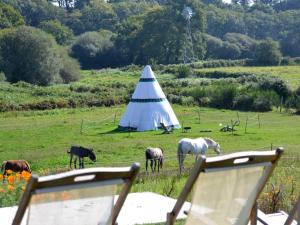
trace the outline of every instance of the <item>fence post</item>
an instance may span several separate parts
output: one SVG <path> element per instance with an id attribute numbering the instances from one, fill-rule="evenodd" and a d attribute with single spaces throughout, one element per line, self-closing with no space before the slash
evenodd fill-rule
<path id="1" fill-rule="evenodd" d="M 280 105 L 280 114 L 282 112 L 283 100 L 283 96 L 281 96 Z"/>
<path id="2" fill-rule="evenodd" d="M 247 133 L 247 129 L 248 119 L 248 115 L 246 119 L 245 130 L 245 135 Z"/>
<path id="3" fill-rule="evenodd" d="M 116 118 L 116 114 L 117 114 L 115 111 L 114 120 L 113 124 L 115 125 Z"/>
<path id="4" fill-rule="evenodd" d="M 82 136 L 83 126 L 83 120 L 82 118 L 81 123 L 80 133 Z"/>
<path id="5" fill-rule="evenodd" d="M 198 115 L 198 119 L 200 125 L 201 119 L 200 114 L 200 110 L 197 111 Z"/>
<path id="6" fill-rule="evenodd" d="M 261 126 L 260 117 L 258 113 L 258 118 L 259 128 L 261 128 Z"/>

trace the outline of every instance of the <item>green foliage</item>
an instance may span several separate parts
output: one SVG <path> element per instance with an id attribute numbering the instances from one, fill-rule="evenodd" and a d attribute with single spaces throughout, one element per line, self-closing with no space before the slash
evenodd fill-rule
<path id="1" fill-rule="evenodd" d="M 114 46 L 113 37 L 113 33 L 109 31 L 103 30 L 99 32 L 89 32 L 81 34 L 76 40 L 72 46 L 72 54 L 75 58 L 79 60 L 83 68 L 99 68 L 107 66 L 112 60 L 109 58 L 113 52 Z"/>
<path id="2" fill-rule="evenodd" d="M 41 85 L 47 85 L 54 82 L 59 76 L 60 63 L 58 50 L 57 49 L 57 45 L 54 39 L 44 32 L 38 29 L 31 27 L 22 26 L 14 30 L 9 31 L 5 30 L 2 35 L 1 42 L 1 54 L 2 58 L 1 63 L 1 67 L 5 74 L 8 81 L 15 82 L 22 80 L 31 83 Z"/>
<path id="3" fill-rule="evenodd" d="M 4 0 L 0 1 L 10 5 L 15 9 L 20 12 L 20 14 L 24 17 L 26 25 L 35 26 L 35 27 L 39 25 L 41 21 L 45 20 L 49 20 L 56 19 L 63 20 L 65 13 L 62 9 L 55 6 L 48 1 L 46 0 L 25 0 L 27 1 L 19 0 Z"/>
<path id="4" fill-rule="evenodd" d="M 189 77 L 192 73 L 192 72 L 189 66 L 183 65 L 182 65 L 178 67 L 177 77 L 180 78 L 185 78 Z"/>
<path id="5" fill-rule="evenodd" d="M 279 43 L 274 41 L 273 40 L 268 38 L 267 40 L 260 42 L 257 46 L 255 53 L 255 58 L 258 64 L 263 65 L 279 65 L 281 61 L 282 56 L 279 47 Z"/>
<path id="6" fill-rule="evenodd" d="M 55 20 L 51 20 L 47 21 L 42 21 L 39 26 L 39 28 L 50 34 L 54 36 L 57 43 L 61 45 L 67 45 L 71 43 L 73 39 L 73 35 L 74 37 L 72 30 L 66 26 L 61 24 L 59 21 Z"/>
<path id="7" fill-rule="evenodd" d="M 225 37 L 224 35 L 224 40 L 234 44 L 239 48 L 241 58 L 253 58 L 254 54 L 253 53 L 255 49 L 257 42 L 256 40 L 246 35 L 238 33 L 226 33 Z"/>
<path id="8" fill-rule="evenodd" d="M 64 83 L 68 83 L 73 82 L 79 80 L 80 76 L 80 66 L 79 62 L 75 59 L 70 57 L 67 51 L 67 49 L 61 48 L 60 51 L 61 63 L 62 65 L 59 72 L 61 78 L 63 82 Z"/>
<path id="9" fill-rule="evenodd" d="M 111 4 L 108 4 L 104 1 L 91 1 L 89 5 L 88 3 L 81 11 L 81 15 L 80 19 L 84 28 L 83 32 L 90 31 L 97 31 L 101 29 L 105 29 L 107 30 L 114 31 L 117 22 L 117 18 L 115 12 L 114 12 Z"/>
<path id="10" fill-rule="evenodd" d="M 7 28 L 9 28 L 22 25 L 24 24 L 24 20 L 21 14 L 12 7 L 9 5 L 2 3 L 0 3 L 0 29 Z"/>

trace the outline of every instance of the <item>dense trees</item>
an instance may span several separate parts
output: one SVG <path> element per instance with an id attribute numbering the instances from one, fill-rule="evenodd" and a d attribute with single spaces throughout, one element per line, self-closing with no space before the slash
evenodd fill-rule
<path id="1" fill-rule="evenodd" d="M 262 41 L 257 45 L 255 53 L 255 59 L 259 65 L 278 65 L 280 62 L 282 57 L 279 46 L 279 43 L 269 38 L 268 38 L 264 41 Z"/>
<path id="2" fill-rule="evenodd" d="M 81 63 L 82 67 L 86 69 L 89 68 L 106 67 L 110 65 L 109 63 L 113 63 L 113 58 L 114 44 L 112 40 L 114 35 L 113 33 L 107 30 L 102 30 L 99 32 L 87 32 L 80 35 L 75 42 L 72 47 L 72 53 L 74 57 L 78 59 Z"/>
<path id="3" fill-rule="evenodd" d="M 62 79 L 60 75 L 60 69 L 63 69 L 66 65 L 60 59 L 67 59 L 68 55 L 62 55 L 59 50 L 59 47 L 56 43 L 53 37 L 42 31 L 36 28 L 26 26 L 22 26 L 15 29 L 7 29 L 1 31 L 0 40 L 0 56 L 1 54 L 0 68 L 4 73 L 8 81 L 12 82 L 25 81 L 33 84 L 42 85 L 47 85 L 56 82 L 60 82 Z"/>
<path id="4" fill-rule="evenodd" d="M 1 3 L 0 4 L 0 29 L 13 27 L 16 26 L 22 25 L 24 24 L 24 20 L 20 13 L 14 9 L 14 8 L 9 5 Z"/>
<path id="5" fill-rule="evenodd" d="M 258 64 L 278 64 L 281 59 L 281 52 L 284 57 L 300 57 L 300 8 L 298 0 L 255 0 L 253 5 L 247 0 L 236 0 L 231 4 L 225 4 L 220 0 L 171 0 L 167 2 L 163 0 L 156 1 L 148 0 L 143 1 L 119 0 L 25 0 L 0 0 L 0 29 L 17 27 L 23 24 L 41 29 L 55 38 L 53 39 L 43 33 L 42 37 L 49 37 L 49 46 L 40 44 L 37 38 L 37 47 L 45 48 L 59 44 L 55 49 L 61 49 L 58 60 L 60 67 L 49 80 L 41 83 L 51 83 L 55 77 L 64 82 L 73 81 L 78 75 L 78 67 L 77 62 L 69 58 L 63 58 L 70 52 L 72 56 L 78 60 L 83 68 L 116 67 L 131 64 L 144 64 L 148 63 L 169 64 L 185 62 L 187 52 L 194 56 L 193 60 L 218 59 L 255 59 Z M 187 41 L 189 37 L 186 33 L 188 25 L 182 14 L 185 5 L 192 9 L 190 24 L 192 42 Z M 1 65 L 6 65 L 4 49 L 0 59 L 4 59 Z M 42 31 L 35 29 L 33 33 Z M 7 69 L 5 73 L 10 73 Z"/>
<path id="6" fill-rule="evenodd" d="M 48 21 L 42 21 L 39 26 L 39 28 L 52 35 L 55 37 L 57 43 L 61 45 L 67 45 L 71 43 L 74 35 L 73 34 L 72 30 L 66 26 L 62 25 L 59 21 L 55 20 L 50 20 Z"/>

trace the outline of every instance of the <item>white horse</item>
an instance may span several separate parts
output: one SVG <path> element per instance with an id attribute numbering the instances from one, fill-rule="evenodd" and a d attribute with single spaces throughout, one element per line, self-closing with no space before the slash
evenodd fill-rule
<path id="1" fill-rule="evenodd" d="M 150 160 L 150 164 L 152 172 L 155 172 L 156 166 L 157 166 L 159 173 L 159 169 L 162 169 L 164 158 L 163 151 L 164 150 L 160 148 L 156 148 L 148 147 L 145 152 L 146 162 L 146 173 L 148 169 L 148 160 Z"/>
<path id="2" fill-rule="evenodd" d="M 180 174 L 184 166 L 184 160 L 186 156 L 186 154 L 192 154 L 196 156 L 195 158 L 196 162 L 199 155 L 200 154 L 205 155 L 208 149 L 211 148 L 218 154 L 220 154 L 220 145 L 212 139 L 204 137 L 206 138 L 199 138 L 193 139 L 185 138 L 181 139 L 178 143 L 177 155 L 178 157 L 179 166 Z"/>

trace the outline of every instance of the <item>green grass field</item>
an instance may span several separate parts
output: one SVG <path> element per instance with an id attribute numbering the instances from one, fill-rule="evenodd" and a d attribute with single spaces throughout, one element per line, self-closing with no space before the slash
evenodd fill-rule
<path id="1" fill-rule="evenodd" d="M 300 85 L 300 66 L 271 66 L 269 67 L 230 67 L 212 68 L 198 69 L 199 71 L 208 72 L 216 71 L 229 72 L 235 73 L 237 72 L 244 73 L 242 72 L 248 73 L 252 73 L 258 75 L 276 76 L 281 78 L 287 82 L 290 87 L 294 89 L 299 87 Z"/>
<path id="2" fill-rule="evenodd" d="M 165 149 L 166 158 L 162 176 L 142 176 L 138 180 L 132 191 L 151 191 L 170 196 L 177 197 L 185 181 L 186 176 L 178 180 L 176 176 L 178 166 L 176 156 L 177 142 L 184 137 L 193 137 L 205 136 L 213 138 L 220 143 L 223 154 L 239 151 L 254 150 L 265 150 L 282 145 L 285 149 L 285 154 L 278 167 L 275 171 L 270 183 L 283 188 L 290 200 L 300 189 L 300 144 L 299 140 L 300 132 L 300 116 L 277 112 L 259 113 L 249 113 L 224 110 L 217 110 L 208 108 L 186 107 L 174 105 L 173 107 L 182 125 L 192 127 L 191 132 L 185 133 L 178 129 L 172 134 L 162 134 L 162 131 L 137 132 L 120 132 L 114 131 L 126 106 L 106 108 L 91 108 L 22 112 L 12 112 L 0 114 L 0 161 L 11 159 L 25 159 L 29 161 L 34 172 L 40 174 L 45 174 L 69 169 L 69 156 L 66 151 L 74 144 L 93 147 L 97 155 L 97 164 L 92 164 L 86 159 L 86 167 L 103 166 L 127 166 L 134 162 L 141 162 L 141 172 L 144 172 L 144 152 L 147 146 L 160 146 Z M 235 133 L 225 132 L 219 132 L 220 124 L 225 125 L 238 118 L 240 119 L 240 124 Z M 193 157 L 189 156 L 186 161 L 186 167 L 191 167 L 194 161 Z M 245 130 L 245 123 L 248 116 L 247 130 Z M 213 151 L 208 153 L 209 157 L 214 155 Z M 200 132 L 209 129 L 213 132 Z M 292 183 L 287 183 L 285 179 L 289 179 Z"/>
<path id="3" fill-rule="evenodd" d="M 288 211 L 300 189 L 300 116 L 283 112 L 274 111 L 265 113 L 249 112 L 242 112 L 185 106 L 173 105 L 174 110 L 182 126 L 192 126 L 191 132 L 185 133 L 180 129 L 171 134 L 162 134 L 162 131 L 137 132 L 119 132 L 115 130 L 126 106 L 122 105 L 111 107 L 95 107 L 83 108 L 84 104 L 72 108 L 37 111 L 14 111 L 0 112 L 0 161 L 11 159 L 25 159 L 29 161 L 35 173 L 42 175 L 69 170 L 69 156 L 67 152 L 71 145 L 80 145 L 94 148 L 97 156 L 97 161 L 94 165 L 86 159 L 86 167 L 103 166 L 127 166 L 135 162 L 141 162 L 141 173 L 131 191 L 136 192 L 151 191 L 176 198 L 183 186 L 187 176 L 177 177 L 178 168 L 177 157 L 177 144 L 180 139 L 186 137 L 194 138 L 202 136 L 211 137 L 220 143 L 223 154 L 239 151 L 256 150 L 265 150 L 281 146 L 285 147 L 285 153 L 260 199 L 260 208 L 267 212 L 271 212 L 281 209 Z M 23 83 L 16 84 L 0 83 L 0 102 L 4 111 L 6 104 L 14 104 L 19 107 L 25 104 L 29 106 L 34 103 L 52 99 L 61 104 L 63 108 L 71 106 L 64 106 L 68 100 L 72 99 L 80 103 L 85 101 L 119 97 L 124 103 L 124 96 L 128 97 L 131 89 L 133 90 L 140 76 L 140 72 L 127 72 L 111 69 L 96 71 L 82 71 L 82 80 L 70 84 L 45 87 L 34 86 Z M 278 76 L 286 80 L 294 89 L 300 86 L 299 66 L 289 66 L 287 67 L 240 67 L 209 69 L 202 69 L 210 71 L 214 70 L 232 72 L 242 72 Z M 163 172 L 159 174 L 145 175 L 145 161 L 144 152 L 147 146 L 162 147 L 165 151 L 165 162 Z M 240 120 L 240 124 L 235 133 L 225 132 L 220 132 L 221 125 L 231 125 L 231 120 Z M 159 82 L 174 80 L 175 74 L 161 74 L 157 71 L 156 75 Z M 1 202 L 1 198 L 6 198 L 6 194 L 0 192 L 0 207 L 16 204 L 16 198 Z M 190 155 L 185 162 L 187 168 L 193 167 L 194 158 Z M 276 203 L 271 199 L 279 193 Z M 209 151 L 208 156 L 216 155 Z"/>

